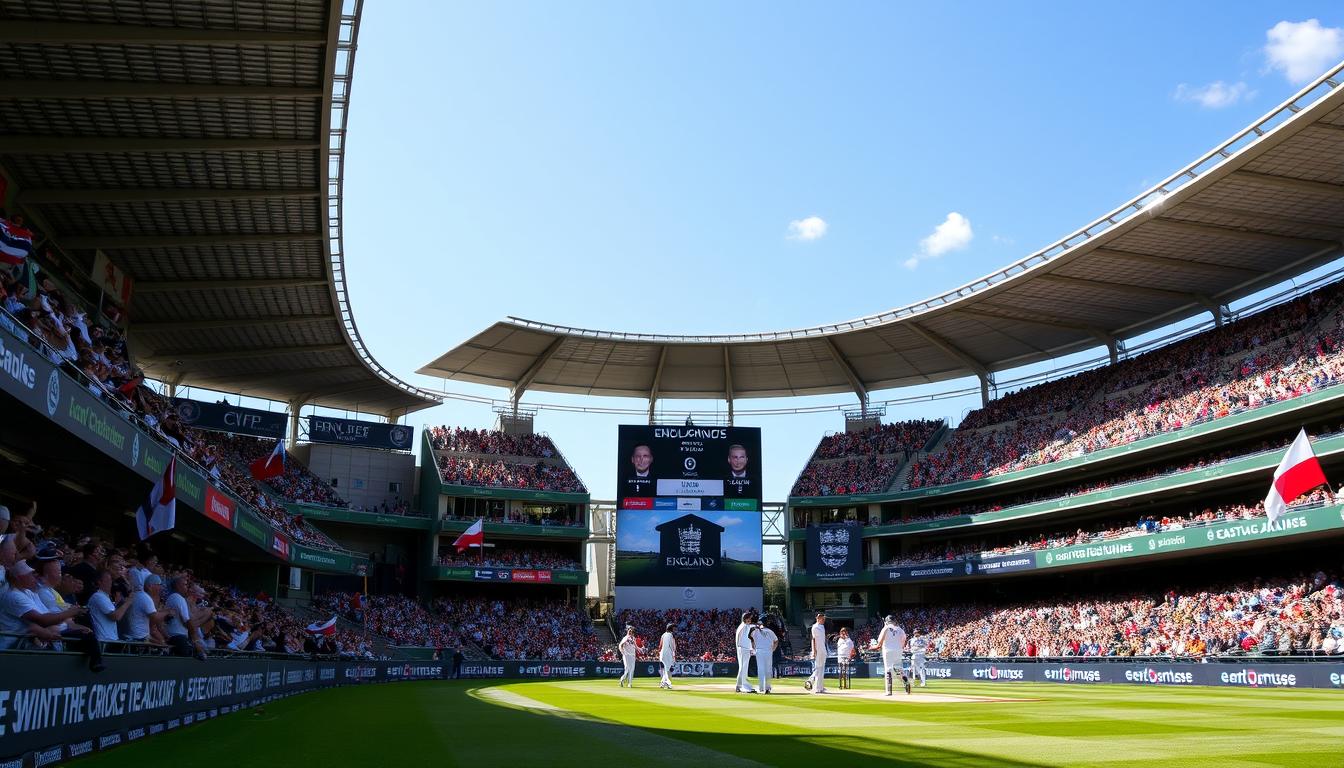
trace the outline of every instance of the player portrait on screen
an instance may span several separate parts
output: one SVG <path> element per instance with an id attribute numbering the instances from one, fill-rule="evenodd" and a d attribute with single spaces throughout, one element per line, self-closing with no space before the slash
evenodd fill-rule
<path id="1" fill-rule="evenodd" d="M 752 481 L 749 477 L 748 467 L 749 457 L 746 448 L 740 444 L 734 444 L 729 447 L 727 455 L 727 461 L 729 469 L 724 488 L 725 496 L 734 497 L 753 497 Z"/>
<path id="2" fill-rule="evenodd" d="M 625 479 L 624 495 L 628 496 L 641 497 L 653 495 L 654 483 L 655 479 L 652 472 L 653 454 L 649 445 L 645 443 L 638 443 L 632 449 L 630 460 L 631 469 Z"/>

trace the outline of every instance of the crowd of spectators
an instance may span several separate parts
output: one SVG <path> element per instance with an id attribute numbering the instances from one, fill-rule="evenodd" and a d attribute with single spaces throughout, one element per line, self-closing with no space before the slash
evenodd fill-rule
<path id="1" fill-rule="evenodd" d="M 496 459 L 482 459 L 440 455 L 436 461 L 444 484 L 468 486 L 511 488 L 570 493 L 582 493 L 587 491 L 574 472 L 567 467 L 550 464 L 540 460 L 533 464 L 511 463 Z"/>
<path id="2" fill-rule="evenodd" d="M 1160 477 L 1211 468 L 1267 451 L 1281 450 L 1291 443 L 1291 436 L 1276 440 L 1265 440 L 1183 459 L 1157 467 L 1136 470 L 1108 477 L 1091 479 L 1062 488 L 1053 488 L 1018 494 L 1001 500 L 971 504 L 961 504 L 940 508 L 933 508 L 921 515 L 909 515 L 896 523 L 915 523 L 1003 510 L 1041 502 L 1072 497 Z M 1326 431 L 1312 435 L 1314 441 L 1344 433 L 1344 424 L 1322 428 Z"/>
<path id="3" fill-rule="evenodd" d="M 433 615 L 414 599 L 400 595 L 361 595 L 357 593 L 335 592 L 321 595 L 314 599 L 314 605 L 325 611 L 329 611 L 384 637 L 398 645 L 422 647 L 455 648 L 462 640 L 456 629 L 441 617 Z"/>
<path id="4" fill-rule="evenodd" d="M 1255 654 L 1278 655 L 1344 655 L 1344 591 L 1339 574 L 1319 571 L 1286 577 L 1248 579 L 1203 589 L 1172 589 L 1160 595 L 1138 594 L 1043 600 L 1009 606 L 973 604 L 934 606 L 895 610 L 898 619 L 910 634 L 928 638 L 930 653 L 942 658 L 1007 657 L 1148 656 L 1182 658 Z M 858 645 L 865 648 L 880 627 L 873 622 L 856 631 Z"/>
<path id="5" fill-rule="evenodd" d="M 1302 395 L 1336 384 L 1344 374 L 1344 315 L 1338 311 L 1344 288 L 1337 283 L 1228 325 L 1118 363 L 1012 393 L 967 416 L 958 430 L 933 454 L 915 461 L 907 487 L 919 488 L 990 477 L 1079 456 Z"/>
<path id="6" fill-rule="evenodd" d="M 677 655 L 680 660 L 694 660 L 712 662 L 736 662 L 735 632 L 745 609 L 671 609 L 665 610 L 641 609 L 626 609 L 617 613 L 614 618 L 618 632 L 629 626 L 634 626 L 641 643 L 637 656 L 641 660 L 657 660 L 659 639 L 668 623 L 675 624 L 674 634 L 677 644 Z M 609 647 L 603 652 L 602 661 L 615 661 L 619 658 L 615 647 Z"/>
<path id="7" fill-rule="evenodd" d="M 550 437 L 543 434 L 507 434 L 498 430 L 466 429 L 459 427 L 438 426 L 429 428 L 432 447 L 438 450 L 472 453 L 535 458 L 552 458 L 558 454 Z"/>
<path id="8" fill-rule="evenodd" d="M 914 420 L 885 424 L 861 431 L 836 433 L 823 437 L 813 455 L 795 483 L 791 496 L 822 496 L 880 492 L 888 488 L 900 468 L 912 453 L 923 448 L 943 424 L 941 420 Z"/>
<path id="9" fill-rule="evenodd" d="M 34 522 L 35 506 L 13 517 L 12 533 L 0 537 L 0 569 L 4 583 L 0 592 L 0 648 L 83 650 L 89 656 L 91 669 L 102 671 L 102 650 L 169 653 L 203 659 L 217 653 L 256 652 L 291 654 L 325 653 L 372 659 L 371 647 L 357 634 L 339 630 L 329 635 L 316 635 L 267 595 L 208 580 L 188 569 L 163 563 L 147 541 L 127 548 L 91 535 L 73 535 L 56 526 L 39 527 Z"/>
<path id="10" fill-rule="evenodd" d="M 824 496 L 884 492 L 890 485 L 903 462 L 870 456 L 836 461 L 810 463 L 799 476 L 791 492 L 791 496 Z"/>
<path id="11" fill-rule="evenodd" d="M 1095 522 L 1075 530 L 1037 534 L 1008 542 L 1015 534 L 1002 534 L 971 541 L 942 542 L 913 550 L 881 562 L 882 567 L 917 565 L 961 559 L 970 556 L 988 556 L 1008 555 L 1085 544 L 1101 543 L 1142 535 L 1266 517 L 1262 501 L 1251 504 L 1229 504 L 1201 509 L 1178 515 L 1146 516 L 1136 520 Z M 1313 508 L 1334 500 L 1333 493 L 1319 487 L 1305 495 L 1289 507 L 1290 511 Z"/>
<path id="12" fill-rule="evenodd" d="M 493 658 L 506 660 L 549 659 L 596 660 L 602 652 L 602 644 L 587 614 L 582 610 L 558 601 L 514 599 L 450 598 L 437 598 L 431 605 L 434 614 L 453 626 Z"/>
<path id="13" fill-rule="evenodd" d="M 439 551 L 439 564 L 443 566 L 474 566 L 561 570 L 583 570 L 583 565 L 573 557 L 554 550 L 537 547 L 517 547 L 495 546 L 482 551 L 457 553 L 450 547 Z"/>
<path id="14" fill-rule="evenodd" d="M 311 472 L 308 467 L 291 454 L 285 456 L 284 474 L 263 481 L 287 501 L 298 502 L 345 508 L 350 505 L 330 485 Z M 214 433 L 208 437 L 218 452 L 240 466 L 247 467 L 255 460 L 267 457 L 275 448 L 275 441 L 223 433 Z"/>
<path id="15" fill-rule="evenodd" d="M 830 434 L 822 438 L 812 456 L 812 460 L 826 460 L 857 456 L 903 454 L 923 449 L 944 422 L 940 420 L 925 420 L 921 419 L 883 424 L 865 430 Z"/>

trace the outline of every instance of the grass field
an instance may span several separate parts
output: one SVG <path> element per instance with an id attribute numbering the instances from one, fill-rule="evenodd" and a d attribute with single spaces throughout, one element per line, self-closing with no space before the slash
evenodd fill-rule
<path id="1" fill-rule="evenodd" d="M 947 682 L 931 683 L 918 700 L 878 697 L 879 680 L 855 681 L 854 692 L 820 696 L 804 695 L 797 680 L 781 681 L 771 697 L 731 693 L 731 680 L 712 687 L 704 680 L 682 680 L 674 692 L 658 690 L 655 680 L 640 678 L 636 689 L 620 689 L 614 681 L 522 682 L 445 681 L 342 688 L 272 702 L 259 712 L 241 712 L 76 761 L 78 766 L 289 766 L 300 765 L 529 767 L 534 766 L 726 767 L 767 765 L 1018 766 L 1104 766 L 1111 768 L 1182 766 L 1335 768 L 1344 765 L 1344 691 L 1076 686 Z M 972 695 L 1008 700 L 957 700 Z"/>

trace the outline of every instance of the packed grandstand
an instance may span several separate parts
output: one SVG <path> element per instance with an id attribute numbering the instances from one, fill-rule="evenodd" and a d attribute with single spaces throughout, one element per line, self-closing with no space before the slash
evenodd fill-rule
<path id="1" fill-rule="evenodd" d="M 511 321 L 510 328 L 544 337 L 509 376 L 514 408 L 494 425 L 415 424 L 415 412 L 438 404 L 437 396 L 393 377 L 372 359 L 344 309 L 344 270 L 329 270 L 332 242 L 287 231 L 264 277 L 244 269 L 235 249 L 268 242 L 266 232 L 248 232 L 237 242 L 173 242 L 95 244 L 68 223 L 62 204 L 23 203 L 22 190 L 60 187 L 52 158 L 19 162 L 0 148 L 0 347 L 5 421 L 0 440 L 0 648 L 15 654 L 78 656 L 93 676 L 129 656 L 207 664 L 224 659 L 449 661 L 510 662 L 616 662 L 620 633 L 633 626 L 642 662 L 656 660 L 658 637 L 671 624 L 681 662 L 736 663 L 735 629 L 746 611 L 765 611 L 790 659 L 808 661 L 803 631 L 819 611 L 853 632 L 863 652 L 890 613 L 937 659 L 1344 659 L 1344 584 L 1337 554 L 1344 514 L 1329 482 L 1290 499 L 1283 517 L 1268 520 L 1264 495 L 1284 450 L 1303 429 L 1332 480 L 1344 463 L 1344 272 L 1336 270 L 1299 287 L 1278 264 L 1319 265 L 1299 252 L 1276 254 L 1266 233 L 1266 252 L 1229 265 L 1256 285 L 1220 289 L 1208 323 L 1186 322 L 1174 337 L 1126 354 L 1117 331 L 1163 329 L 1186 304 L 1123 309 L 1133 322 L 1099 326 L 1043 313 L 974 310 L 988 327 L 1037 328 L 1038 353 L 1011 349 L 993 361 L 975 332 L 951 340 L 924 326 L 874 320 L 844 332 L 891 332 L 916 363 L 851 360 L 840 332 L 806 356 L 787 344 L 816 343 L 822 332 L 782 340 L 710 338 L 718 371 L 672 358 L 684 351 L 631 354 L 651 369 L 622 382 L 566 379 L 585 344 L 651 344 L 648 339 Z M 518 418 L 518 400 L 528 388 L 656 396 L 665 364 L 688 379 L 687 398 L 727 385 L 727 398 L 856 391 L 860 415 L 820 440 L 796 476 L 767 546 L 783 548 L 779 590 L 751 605 L 630 609 L 614 601 L 614 505 L 595 500 L 555 440 Z M 882 423 L 868 408 L 870 390 L 978 376 L 985 400 L 957 421 L 919 417 Z M 1085 349 L 1100 338 L 1111 347 L 1107 362 L 990 398 L 990 369 Z M 256 137 L 261 171 L 301 168 L 303 218 L 319 220 L 335 180 L 269 137 Z M 209 152 L 251 151 L 243 139 L 215 150 L 184 150 L 172 182 L 208 198 Z M 177 238 L 203 221 L 131 201 L 134 219 L 160 227 L 144 237 Z M 1217 272 L 1223 250 L 1217 234 L 1179 240 L 1191 253 L 1150 254 L 1149 264 L 1189 259 Z M 484 345 L 479 369 L 457 364 L 456 349 L 426 368 L 478 383 L 504 383 Z M 742 348 L 769 343 L 773 360 L 802 359 L 819 378 L 753 367 Z M 820 556 L 819 536 L 837 527 L 856 532 L 852 551 Z M 1344 127 L 1341 107 L 1299 113 Z M 1144 295 L 1196 295 L 1171 279 Z M 1001 278 L 1005 294 L 1035 278 L 1026 270 Z M 68 186 L 99 190 L 102 181 L 75 171 Z M 129 278 L 146 284 L 142 300 L 115 289 Z M 298 423 L 321 416 L 337 438 Z M 283 421 L 281 432 L 245 425 L 268 418 Z M 332 108 L 332 76 L 324 77 L 324 107 Z M 175 258 L 151 259 L 144 252 L 167 248 Z"/>

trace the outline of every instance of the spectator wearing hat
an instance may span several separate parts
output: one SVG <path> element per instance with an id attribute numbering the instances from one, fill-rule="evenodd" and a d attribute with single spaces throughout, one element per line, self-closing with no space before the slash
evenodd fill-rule
<path id="1" fill-rule="evenodd" d="M 48 611 L 37 593 L 38 583 L 36 571 L 26 561 L 21 561 L 6 573 L 11 587 L 0 600 L 0 631 L 19 633 L 25 632 L 35 640 L 59 650 L 63 642 L 67 642 L 74 648 L 85 654 L 91 671 L 100 672 L 104 670 L 101 647 L 88 628 L 70 623 L 71 619 L 84 614 L 85 610 L 78 606 L 72 606 L 60 611 Z"/>

